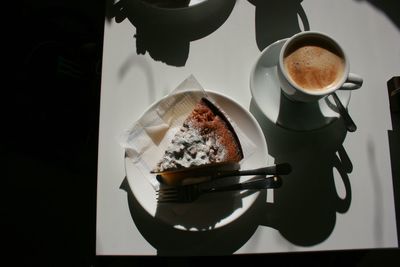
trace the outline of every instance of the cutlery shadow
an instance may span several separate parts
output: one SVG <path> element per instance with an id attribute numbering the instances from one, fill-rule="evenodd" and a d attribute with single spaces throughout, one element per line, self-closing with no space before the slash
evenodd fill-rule
<path id="1" fill-rule="evenodd" d="M 274 124 L 264 116 L 252 99 L 250 106 L 250 110 L 260 124 L 266 138 L 269 154 L 275 158 L 275 163 L 286 162 L 292 165 L 293 171 L 285 177 L 284 184 L 281 189 L 274 191 L 274 203 L 263 203 L 258 208 L 260 213 L 264 214 L 260 224 L 277 229 L 291 244 L 302 246 L 311 246 L 321 243 L 329 237 L 335 227 L 337 213 L 346 213 L 351 203 L 351 185 L 348 175 L 353 169 L 350 159 L 342 145 L 347 132 L 341 120 L 336 120 L 323 128 L 319 130 L 304 132 L 296 132 L 288 130 Z"/>

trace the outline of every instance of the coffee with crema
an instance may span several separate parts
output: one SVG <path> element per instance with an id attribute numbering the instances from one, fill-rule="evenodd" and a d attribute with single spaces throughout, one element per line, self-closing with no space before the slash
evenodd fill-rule
<path id="1" fill-rule="evenodd" d="M 294 84 L 305 90 L 314 91 L 326 90 L 334 86 L 342 78 L 345 68 L 345 63 L 343 54 L 331 44 L 323 40 L 308 38 L 306 39 L 301 39 L 291 44 L 284 55 L 283 61 L 287 74 Z"/>

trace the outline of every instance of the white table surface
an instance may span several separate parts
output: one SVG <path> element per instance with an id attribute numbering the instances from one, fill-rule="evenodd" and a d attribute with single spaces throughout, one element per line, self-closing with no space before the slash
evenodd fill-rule
<path id="1" fill-rule="evenodd" d="M 249 81 L 251 69 L 261 52 L 256 41 L 256 7 L 248 1 L 239 0 L 223 25 L 210 35 L 190 43 L 190 50 L 185 66 L 177 67 L 153 60 L 148 53 L 139 56 L 136 52 L 135 26 L 127 19 L 117 23 L 114 18 L 105 22 L 99 134 L 98 167 L 96 255 L 146 255 L 167 254 L 180 255 L 283 252 L 397 247 L 397 235 L 388 136 L 391 125 L 386 83 L 391 77 L 399 75 L 400 67 L 400 29 L 381 11 L 366 1 L 336 0 L 305 0 L 301 3 L 309 23 L 310 30 L 322 31 L 336 38 L 343 46 L 351 61 L 351 71 L 364 77 L 364 86 L 352 94 L 349 110 L 358 127 L 356 132 L 346 134 L 338 123 L 327 130 L 336 129 L 343 147 L 351 161 L 352 166 L 347 173 L 351 193 L 347 192 L 336 167 L 332 167 L 330 177 L 336 185 L 339 197 L 343 199 L 341 208 L 332 211 L 331 202 L 324 212 L 312 200 L 323 205 L 326 177 L 312 173 L 314 167 L 329 159 L 311 145 L 323 146 L 331 135 L 323 131 L 311 133 L 295 133 L 278 128 L 267 121 L 259 120 L 264 131 L 269 134 L 266 139 L 270 153 L 271 162 L 293 160 L 295 169 L 284 186 L 299 186 L 293 190 L 293 206 L 286 193 L 284 205 L 269 209 L 265 199 L 257 200 L 256 207 L 232 225 L 205 233 L 194 234 L 172 229 L 167 225 L 157 222 L 135 204 L 130 210 L 126 191 L 120 188 L 125 176 L 124 161 L 124 151 L 119 144 L 119 135 L 138 118 L 148 106 L 168 93 L 192 73 L 205 88 L 225 94 L 257 115 L 257 109 L 252 102 Z M 269 12 L 270 25 L 265 25 L 265 30 L 270 32 L 270 41 L 278 34 L 284 14 Z M 290 30 L 302 30 L 303 26 L 296 26 Z M 335 162 L 337 153 L 328 161 Z M 285 140 L 293 143 L 289 146 L 284 144 Z M 273 216 L 282 216 L 275 222 Z M 320 179 L 323 186 L 315 185 Z"/>

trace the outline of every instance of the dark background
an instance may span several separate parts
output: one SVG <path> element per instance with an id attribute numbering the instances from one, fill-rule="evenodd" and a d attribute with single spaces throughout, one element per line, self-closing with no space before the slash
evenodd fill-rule
<path id="1" fill-rule="evenodd" d="M 226 264 L 298 265 L 329 266 L 345 265 L 358 266 L 391 266 L 399 264 L 399 251 L 394 249 L 251 255 L 241 255 L 218 257 L 193 257 L 177 258 L 141 256 L 135 257 L 95 257 L 96 222 L 97 150 L 103 33 L 106 1 L 80 0 L 28 0 L 19 2 L 12 12 L 13 17 L 3 25 L 12 25 L 13 30 L 5 39 L 5 55 L 7 59 L 5 81 L 2 87 L 2 123 L 1 162 L 6 175 L 2 176 L 1 205 L 2 255 L 1 260 L 15 266 L 138 266 L 156 263 L 176 266 L 208 264 L 220 259 Z"/>

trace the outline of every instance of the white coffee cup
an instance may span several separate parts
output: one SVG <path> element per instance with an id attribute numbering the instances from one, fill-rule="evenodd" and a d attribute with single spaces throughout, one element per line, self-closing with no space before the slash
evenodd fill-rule
<path id="1" fill-rule="evenodd" d="M 295 101 L 306 102 L 316 101 L 338 90 L 353 90 L 362 87 L 363 79 L 359 76 L 349 72 L 350 67 L 348 58 L 342 48 L 334 39 L 323 33 L 311 31 L 305 31 L 294 35 L 287 39 L 280 52 L 278 66 L 278 74 L 281 88 L 288 98 Z"/>

